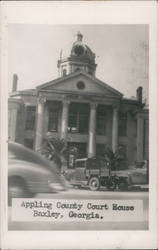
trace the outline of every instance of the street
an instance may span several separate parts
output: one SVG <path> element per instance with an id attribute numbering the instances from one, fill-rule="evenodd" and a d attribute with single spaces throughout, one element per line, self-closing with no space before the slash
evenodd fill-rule
<path id="1" fill-rule="evenodd" d="M 126 192 L 114 191 L 104 191 L 106 190 L 98 191 L 91 191 L 87 189 L 77 189 L 71 188 L 68 190 L 63 192 L 57 193 L 38 194 L 35 198 L 52 199 L 62 199 L 67 200 L 71 199 L 76 200 L 78 199 L 85 200 L 89 199 L 94 200 L 102 200 L 106 201 L 107 200 L 127 200 L 127 205 L 129 200 L 143 200 L 143 221 L 135 222 L 137 221 L 128 222 L 130 221 L 122 222 L 116 222 L 112 221 L 102 222 L 98 222 L 96 223 L 88 221 L 82 222 L 51 222 L 53 221 L 47 222 L 23 222 L 11 221 L 11 207 L 9 207 L 9 216 L 8 229 L 11 230 L 148 230 L 148 192 L 139 191 L 135 192 L 131 191 Z"/>

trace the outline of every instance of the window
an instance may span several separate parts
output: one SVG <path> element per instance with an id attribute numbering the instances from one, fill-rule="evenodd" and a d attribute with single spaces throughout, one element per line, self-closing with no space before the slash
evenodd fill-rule
<path id="1" fill-rule="evenodd" d="M 106 114 L 104 106 L 100 105 L 100 108 L 99 106 L 97 110 L 96 125 L 96 133 L 99 135 L 105 135 L 106 133 Z"/>
<path id="2" fill-rule="evenodd" d="M 83 114 L 79 112 L 75 112 L 77 113 L 71 113 L 69 116 L 69 124 L 68 131 L 74 133 L 87 133 L 88 131 L 88 126 L 89 118 L 88 114 Z"/>
<path id="3" fill-rule="evenodd" d="M 53 132 L 57 132 L 58 128 L 58 122 L 59 110 L 57 109 L 49 109 L 49 114 L 48 127 L 48 131 L 51 132 L 51 131 Z"/>
<path id="4" fill-rule="evenodd" d="M 82 90 L 83 89 L 85 88 L 85 83 L 83 81 L 79 81 L 78 83 L 77 81 L 77 88 Z"/>
<path id="5" fill-rule="evenodd" d="M 106 133 L 106 120 L 105 116 L 103 116 L 99 114 L 98 116 L 97 114 L 97 118 L 96 129 L 98 135 L 105 135 Z"/>
<path id="6" fill-rule="evenodd" d="M 127 132 L 127 113 L 119 113 L 119 126 L 118 130 L 119 136 L 126 136 Z"/>
<path id="7" fill-rule="evenodd" d="M 98 169 L 99 165 L 98 166 L 98 161 L 96 159 L 90 158 L 88 161 L 89 170 L 90 169 Z"/>
<path id="8" fill-rule="evenodd" d="M 89 118 L 89 112 L 88 105 L 84 104 L 71 104 L 70 109 L 69 116 L 69 120 L 68 131 L 72 133 L 83 133 L 83 134 L 88 132 Z"/>
<path id="9" fill-rule="evenodd" d="M 76 168 L 85 168 L 86 164 L 85 165 L 85 161 L 77 161 L 76 164 Z"/>
<path id="10" fill-rule="evenodd" d="M 77 133 L 78 131 L 78 119 L 77 115 L 78 117 L 77 113 L 72 113 L 70 114 L 69 115 L 69 122 L 68 131 L 73 133 Z"/>
<path id="11" fill-rule="evenodd" d="M 67 70 L 65 69 L 63 69 L 63 76 L 66 76 L 67 74 Z"/>
<path id="12" fill-rule="evenodd" d="M 34 130 L 35 128 L 35 119 L 36 107 L 34 106 L 27 106 L 26 113 L 26 118 L 25 129 L 28 130 Z"/>
<path id="13" fill-rule="evenodd" d="M 79 133 L 84 133 L 88 132 L 88 128 L 89 118 L 88 114 L 86 114 L 78 113 L 78 119 L 79 129 Z"/>

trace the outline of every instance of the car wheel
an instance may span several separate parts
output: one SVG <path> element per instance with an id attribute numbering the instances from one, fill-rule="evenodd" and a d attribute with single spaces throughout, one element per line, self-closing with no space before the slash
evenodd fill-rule
<path id="1" fill-rule="evenodd" d="M 10 177 L 8 180 L 8 205 L 11 205 L 12 203 L 12 198 L 25 198 L 32 197 L 32 196 L 28 189 L 27 188 L 25 181 L 20 177 Z"/>
<path id="2" fill-rule="evenodd" d="M 98 177 L 91 177 L 89 181 L 89 186 L 90 190 L 95 191 L 99 190 L 100 186 L 100 181 Z"/>

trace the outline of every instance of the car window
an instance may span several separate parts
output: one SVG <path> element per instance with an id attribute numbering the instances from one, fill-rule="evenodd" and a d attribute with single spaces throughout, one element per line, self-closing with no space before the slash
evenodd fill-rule
<path id="1" fill-rule="evenodd" d="M 85 168 L 85 161 L 79 161 L 77 162 L 76 163 L 76 168 Z"/>
<path id="2" fill-rule="evenodd" d="M 99 163 L 100 162 L 95 159 L 88 159 L 88 167 L 86 168 L 91 169 L 96 169 L 100 167 Z"/>

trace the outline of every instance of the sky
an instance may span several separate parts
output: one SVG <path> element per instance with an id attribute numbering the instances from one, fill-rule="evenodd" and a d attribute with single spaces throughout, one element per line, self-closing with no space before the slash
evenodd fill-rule
<path id="1" fill-rule="evenodd" d="M 99 25 L 57 25 L 35 24 L 10 24 L 8 28 L 8 88 L 11 92 L 12 84 L 12 77 L 15 72 L 18 76 L 18 90 L 34 88 L 39 85 L 52 80 L 58 77 L 57 60 L 59 59 L 61 50 L 62 50 L 62 56 L 69 56 L 72 45 L 76 38 L 76 34 L 79 30 L 83 35 L 83 42 L 90 47 L 96 56 L 97 69 L 96 72 L 96 77 L 103 81 L 107 84 L 121 92 L 126 97 L 136 96 L 136 90 L 138 86 L 143 86 L 143 97 L 148 103 L 148 48 L 149 46 L 148 41 L 149 37 L 148 30 L 148 25 L 118 25 L 103 24 Z"/>

